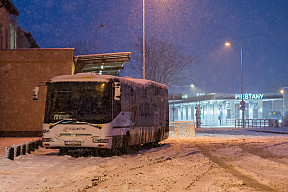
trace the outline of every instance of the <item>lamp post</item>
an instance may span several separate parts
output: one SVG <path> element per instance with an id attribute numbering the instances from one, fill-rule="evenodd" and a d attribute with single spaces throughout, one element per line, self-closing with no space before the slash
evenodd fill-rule
<path id="1" fill-rule="evenodd" d="M 143 0 L 143 79 L 145 79 L 145 0 Z"/>
<path id="2" fill-rule="evenodd" d="M 242 111 L 242 125 L 243 129 L 245 127 L 244 124 L 245 123 L 244 116 L 245 104 L 243 96 L 244 95 L 243 90 L 243 61 L 242 57 L 243 53 L 242 48 L 242 44 L 240 44 L 241 52 L 241 91 L 242 97 L 241 95 L 242 101 L 240 103 L 242 106 L 240 108 Z M 225 46 L 229 47 L 231 44 L 230 42 L 226 42 L 225 45 Z"/>

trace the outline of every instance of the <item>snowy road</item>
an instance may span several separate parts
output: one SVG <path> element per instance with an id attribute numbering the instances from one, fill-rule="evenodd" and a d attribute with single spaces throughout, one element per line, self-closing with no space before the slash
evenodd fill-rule
<path id="1" fill-rule="evenodd" d="M 17 157 L 14 162 L 3 158 L 0 162 L 0 180 L 1 182 L 0 191 L 85 191 L 89 192 L 96 191 L 108 192 L 117 191 L 128 191 L 132 192 L 149 191 L 230 191 L 288 191 L 288 137 L 270 137 L 258 137 L 248 138 L 234 137 L 230 138 L 208 137 L 181 138 L 179 139 L 171 138 L 161 143 L 160 147 L 149 149 L 144 149 L 140 151 L 120 156 L 102 157 L 85 157 L 75 158 L 68 155 L 59 155 L 57 150 L 49 150 L 41 148 L 37 151 L 30 155 Z"/>

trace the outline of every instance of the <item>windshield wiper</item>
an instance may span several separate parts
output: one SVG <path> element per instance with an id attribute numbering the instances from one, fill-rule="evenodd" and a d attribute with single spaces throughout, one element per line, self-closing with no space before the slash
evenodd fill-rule
<path id="1" fill-rule="evenodd" d="M 90 124 L 92 123 L 78 121 L 74 119 L 64 119 L 62 120 L 61 120 L 53 124 L 49 124 L 49 129 L 50 129 L 54 127 L 59 124 L 69 124 L 73 123 L 80 124 L 86 124 L 93 127 L 100 129 L 102 129 L 102 126 L 100 125 Z"/>
<path id="2" fill-rule="evenodd" d="M 65 119 L 61 120 L 53 124 L 49 124 L 49 127 L 50 129 L 54 127 L 59 124 L 70 124 L 76 122 L 76 120 L 72 119 Z"/>

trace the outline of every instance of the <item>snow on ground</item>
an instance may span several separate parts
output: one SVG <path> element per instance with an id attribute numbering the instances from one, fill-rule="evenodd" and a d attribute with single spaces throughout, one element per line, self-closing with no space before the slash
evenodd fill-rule
<path id="1" fill-rule="evenodd" d="M 86 157 L 72 157 L 68 154 L 62 155 L 55 150 L 41 148 L 26 156 L 15 157 L 14 161 L 2 158 L 0 162 L 0 191 L 6 192 L 15 191 L 83 191 L 90 192 L 94 191 L 111 192 L 127 191 L 131 192 L 158 191 L 235 191 L 288 191 L 288 133 L 288 129 L 274 128 L 256 129 L 252 131 L 245 129 L 221 129 L 201 128 L 196 131 L 196 137 L 172 137 L 162 142 L 159 147 L 151 148 L 144 147 L 140 150 L 133 149 L 130 153 L 119 156 L 109 156 L 103 157 L 99 155 Z M 0 138 L 2 144 L 3 138 Z"/>

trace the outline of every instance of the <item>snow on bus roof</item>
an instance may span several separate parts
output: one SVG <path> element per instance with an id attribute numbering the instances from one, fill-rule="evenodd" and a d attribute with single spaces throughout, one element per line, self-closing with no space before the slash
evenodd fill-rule
<path id="1" fill-rule="evenodd" d="M 149 80 L 140 79 L 136 79 L 131 77 L 125 76 L 127 77 L 121 77 L 109 75 L 101 75 L 94 73 L 78 73 L 74 75 L 66 75 L 58 76 L 54 77 L 50 80 L 47 82 L 64 82 L 89 81 L 108 82 L 111 80 L 119 80 L 120 82 L 124 82 L 130 84 L 131 84 L 134 86 L 147 86 L 151 84 L 153 84 L 159 87 L 161 87 L 165 89 L 167 89 L 167 86 L 163 84 Z"/>
<path id="2" fill-rule="evenodd" d="M 49 81 L 52 82 L 68 82 L 85 81 L 94 81 L 107 82 L 114 76 L 106 75 L 99 75 L 95 73 L 76 73 L 78 74 L 70 75 L 63 75 L 54 77 Z"/>
<path id="3" fill-rule="evenodd" d="M 122 78 L 118 80 L 122 81 L 120 80 L 125 81 L 126 81 L 133 84 L 134 83 L 140 84 L 144 86 L 145 86 L 149 85 L 153 83 L 153 84 L 158 86 L 159 87 L 163 87 L 161 88 L 167 89 L 167 86 L 163 84 L 153 81 L 144 79 L 136 79 L 131 77 L 125 76 L 127 77 L 119 77 Z"/>

